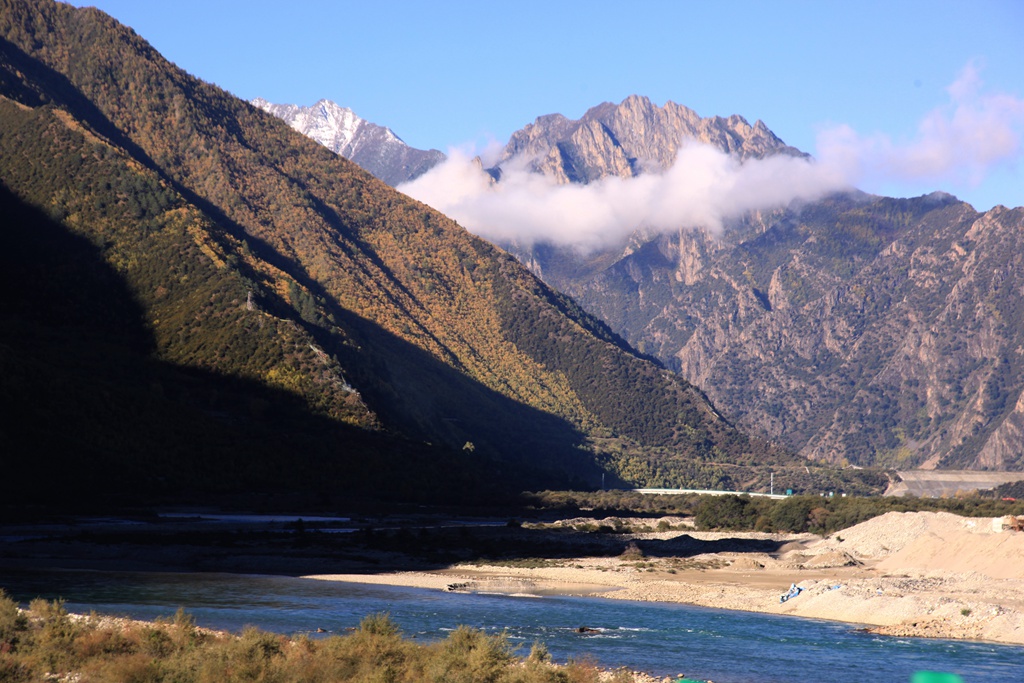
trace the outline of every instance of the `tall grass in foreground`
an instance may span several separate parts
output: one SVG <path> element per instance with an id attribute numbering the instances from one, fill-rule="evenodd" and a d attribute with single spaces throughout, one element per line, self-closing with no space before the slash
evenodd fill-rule
<path id="1" fill-rule="evenodd" d="M 407 682 L 472 683 L 597 683 L 602 673 L 590 662 L 572 662 L 563 666 L 553 665 L 544 645 L 535 645 L 527 657 L 518 657 L 504 635 L 490 635 L 461 625 L 443 641 L 420 645 L 403 638 L 399 629 L 385 613 L 366 617 L 349 635 L 322 638 L 288 637 L 247 627 L 239 636 L 197 628 L 193 620 L 180 610 L 174 618 L 149 623 L 95 616 L 83 617 L 68 614 L 60 601 L 34 600 L 25 612 L 0 589 L 0 682 L 59 681 L 129 683 L 220 683 L 237 681 L 276 683 L 403 683 Z M 624 683 L 634 680 L 630 673 L 621 671 L 603 680 Z"/>

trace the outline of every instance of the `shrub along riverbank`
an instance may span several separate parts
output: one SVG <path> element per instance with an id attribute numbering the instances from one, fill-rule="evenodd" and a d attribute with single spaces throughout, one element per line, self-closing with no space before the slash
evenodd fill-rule
<path id="1" fill-rule="evenodd" d="M 524 494 L 525 504 L 540 510 L 587 514 L 597 516 L 631 516 L 674 515 L 692 517 L 700 530 L 716 530 L 830 534 L 892 511 L 903 512 L 947 512 L 968 517 L 995 517 L 1024 514 L 1024 500 L 1001 500 L 989 494 L 949 498 L 878 497 L 796 495 L 781 500 L 745 495 L 728 495 L 714 496 L 694 494 L 646 495 L 625 489 L 593 492 L 552 491 Z"/>
<path id="2" fill-rule="evenodd" d="M 60 602 L 33 601 L 25 612 L 0 589 L 0 681 L 11 682 L 49 680 L 106 683 L 142 683 L 170 681 L 177 683 L 227 683 L 237 681 L 275 683 L 404 683 L 440 681 L 447 683 L 597 683 L 598 679 L 615 683 L 634 682 L 634 675 L 624 670 L 608 676 L 588 661 L 554 665 L 544 646 L 537 643 L 526 657 L 519 656 L 503 635 L 489 635 L 462 625 L 444 640 L 423 645 L 403 638 L 398 626 L 383 614 L 368 616 L 349 635 L 321 637 L 289 637 L 248 628 L 238 635 L 198 628 L 190 617 L 181 611 L 172 619 L 150 623 L 92 615 L 88 617 L 69 614 Z"/>

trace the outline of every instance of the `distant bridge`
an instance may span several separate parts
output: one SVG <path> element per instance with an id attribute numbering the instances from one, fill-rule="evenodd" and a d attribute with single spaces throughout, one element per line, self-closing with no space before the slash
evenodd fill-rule
<path id="1" fill-rule="evenodd" d="M 660 495 L 693 494 L 718 496 L 727 495 L 746 495 L 754 497 L 764 497 L 777 500 L 787 498 L 788 495 L 778 494 L 743 492 L 715 490 L 681 489 L 659 488 L 639 488 L 633 490 L 639 493 L 647 495 Z"/>

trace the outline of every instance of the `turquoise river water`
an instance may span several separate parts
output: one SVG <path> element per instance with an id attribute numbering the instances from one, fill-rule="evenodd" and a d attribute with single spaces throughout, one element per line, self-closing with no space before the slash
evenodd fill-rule
<path id="1" fill-rule="evenodd" d="M 213 574 L 127 573 L 66 571 L 34 572 L 0 571 L 0 586 L 21 602 L 37 597 L 66 599 L 68 611 L 112 614 L 144 619 L 170 616 L 181 606 L 202 626 L 239 632 L 246 624 L 287 635 L 318 630 L 342 634 L 370 613 L 388 612 L 407 637 L 438 640 L 460 624 L 495 633 L 505 631 L 524 656 L 535 641 L 545 642 L 557 662 L 589 656 L 607 668 L 625 667 L 661 676 L 681 674 L 722 683 L 907 683 L 917 670 L 945 671 L 960 674 L 966 683 L 1021 683 L 1024 679 L 1024 648 L 975 642 L 885 637 L 869 634 L 850 624 L 676 605 L 593 598 L 541 597 L 451 593 L 419 589 L 338 583 L 283 577 Z M 579 626 L 597 630 L 579 634 Z"/>

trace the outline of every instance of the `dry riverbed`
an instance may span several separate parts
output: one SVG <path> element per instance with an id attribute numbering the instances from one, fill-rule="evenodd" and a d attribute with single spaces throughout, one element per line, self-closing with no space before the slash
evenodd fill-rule
<path id="1" fill-rule="evenodd" d="M 993 530 L 992 520 L 965 518 L 947 513 L 890 513 L 822 539 L 811 535 L 785 536 L 775 534 L 698 532 L 678 529 L 680 519 L 670 520 L 677 530 L 633 535 L 640 547 L 655 540 L 684 547 L 696 541 L 717 552 L 674 557 L 664 553 L 647 557 L 641 550 L 621 556 L 539 560 L 530 566 L 459 564 L 436 570 L 362 574 L 317 574 L 316 579 L 412 586 L 445 590 L 535 595 L 555 594 L 600 596 L 619 599 L 686 603 L 702 606 L 808 617 L 864 624 L 881 634 L 986 640 L 1024 645 L 1024 533 Z M 782 603 L 780 598 L 794 583 L 801 592 Z M 759 543 L 775 550 L 756 551 Z M 654 528 L 660 519 L 647 520 Z"/>

